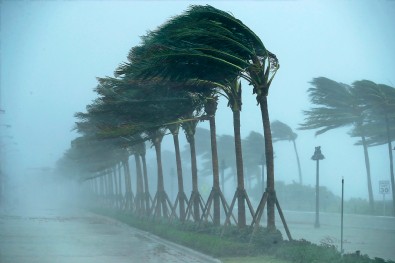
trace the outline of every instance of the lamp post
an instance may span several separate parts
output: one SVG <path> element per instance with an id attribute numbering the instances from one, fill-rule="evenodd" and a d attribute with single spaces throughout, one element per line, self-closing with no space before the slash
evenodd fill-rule
<path id="1" fill-rule="evenodd" d="M 315 147 L 315 151 L 312 157 L 310 158 L 315 161 L 316 161 L 316 209 L 315 224 L 315 228 L 319 228 L 320 227 L 319 218 L 319 161 L 324 159 L 325 158 L 323 154 L 321 152 L 321 148 L 322 147 L 319 146 Z"/>

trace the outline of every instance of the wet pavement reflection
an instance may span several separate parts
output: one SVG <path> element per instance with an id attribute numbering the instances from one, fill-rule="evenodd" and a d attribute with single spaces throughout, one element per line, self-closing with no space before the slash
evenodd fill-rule
<path id="1" fill-rule="evenodd" d="M 67 211 L 52 209 L 43 209 L 36 211 L 14 211 L 0 212 L 0 263 L 70 263 L 88 263 L 92 262 L 99 263 L 106 263 L 110 262 L 119 263 L 142 262 L 146 263 L 167 262 L 194 262 L 198 263 L 218 261 L 191 250 L 168 242 L 141 231 L 132 228 L 114 220 L 89 213 L 82 210 L 71 210 Z"/>

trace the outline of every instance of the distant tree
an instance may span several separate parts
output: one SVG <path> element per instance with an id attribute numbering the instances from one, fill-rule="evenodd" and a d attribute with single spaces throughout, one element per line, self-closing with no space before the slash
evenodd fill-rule
<path id="1" fill-rule="evenodd" d="M 302 175 L 300 162 L 296 144 L 297 133 L 293 132 L 292 128 L 290 127 L 286 124 L 277 120 L 277 121 L 272 122 L 271 126 L 272 128 L 272 134 L 273 142 L 281 141 L 285 140 L 290 141 L 292 141 L 294 148 L 295 153 L 298 167 L 299 181 L 300 184 L 303 184 L 303 180 Z"/>
<path id="2" fill-rule="evenodd" d="M 243 142 L 243 155 L 245 158 L 244 164 L 248 173 L 248 177 L 251 177 L 251 173 L 255 172 L 258 181 L 262 187 L 262 194 L 265 190 L 264 180 L 264 170 L 266 161 L 265 160 L 265 153 L 264 138 L 261 133 L 256 132 L 252 130 L 247 137 L 243 139 L 242 144 Z M 261 169 L 258 167 L 261 166 Z"/>
<path id="3" fill-rule="evenodd" d="M 368 113 L 368 120 L 370 125 L 376 126 L 376 129 L 369 128 L 370 141 L 377 143 L 383 142 L 383 138 L 386 138 L 386 142 L 388 146 L 389 159 L 390 163 L 390 176 L 392 189 L 394 214 L 395 216 L 395 186 L 392 142 L 395 138 L 393 136 L 391 130 L 393 130 L 395 125 L 395 88 L 382 84 L 377 84 L 371 81 L 365 80 L 353 82 L 354 89 L 358 92 L 358 96 L 362 101 Z M 381 124 L 385 124 L 383 129 Z"/>
<path id="4" fill-rule="evenodd" d="M 366 136 L 362 128 L 367 119 L 365 108 L 361 101 L 358 97 L 355 89 L 348 85 L 334 81 L 324 77 L 319 77 L 312 80 L 312 87 L 308 89 L 308 93 L 311 103 L 318 106 L 306 111 L 304 111 L 305 117 L 304 123 L 300 124 L 299 129 L 303 130 L 314 129 L 318 129 L 315 134 L 318 135 L 322 134 L 330 130 L 346 126 L 359 127 L 364 152 L 369 200 L 372 213 L 374 210 L 374 203 L 372 186 L 371 181 L 371 177 L 370 164 L 368 152 L 368 145 L 366 142 Z"/>
<path id="5" fill-rule="evenodd" d="M 219 135 L 217 138 L 217 144 L 219 164 L 221 170 L 230 168 L 231 172 L 227 177 L 222 179 L 222 183 L 230 179 L 231 177 L 235 179 L 236 173 L 236 160 L 234 148 L 235 148 L 234 143 L 234 136 L 225 134 L 226 135 Z M 202 174 L 211 174 L 212 168 L 211 158 L 211 154 L 212 153 L 208 152 L 201 156 L 203 160 L 202 164 L 203 166 L 202 170 Z M 224 187 L 221 188 L 225 191 Z"/>

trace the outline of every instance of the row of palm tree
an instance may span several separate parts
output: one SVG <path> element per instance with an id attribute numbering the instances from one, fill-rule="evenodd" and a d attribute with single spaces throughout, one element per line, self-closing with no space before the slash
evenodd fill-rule
<path id="1" fill-rule="evenodd" d="M 319 135 L 336 128 L 345 127 L 351 127 L 350 136 L 359 138 L 355 145 L 362 145 L 364 154 L 367 180 L 370 208 L 372 212 L 374 208 L 374 204 L 368 147 L 385 144 L 388 144 L 388 149 L 390 165 L 390 176 L 392 188 L 393 200 L 395 200 L 395 189 L 392 149 L 392 142 L 395 138 L 395 89 L 390 86 L 382 84 L 377 84 L 369 80 L 356 81 L 350 85 L 345 84 L 323 77 L 313 79 L 311 83 L 312 87 L 308 89 L 310 100 L 316 107 L 303 111 L 306 117 L 304 122 L 300 126 L 301 130 L 313 129 L 317 130 L 315 134 Z M 395 201 L 393 203 L 395 209 Z"/>
<path id="2" fill-rule="evenodd" d="M 96 91 L 100 96 L 87 109 L 87 113 L 77 113 L 76 117 L 80 120 L 75 127 L 83 136 L 81 140 L 88 142 L 93 141 L 99 142 L 112 140 L 124 156 L 133 152 L 132 148 L 144 141 L 149 140 L 155 148 L 157 160 L 157 191 L 153 200 L 155 214 L 167 216 L 168 208 L 172 209 L 163 186 L 163 174 L 161 162 L 161 140 L 169 129 L 175 141 L 175 153 L 179 152 L 177 141 L 178 132 L 180 125 L 186 134 L 190 149 L 192 168 L 192 193 L 186 210 L 197 220 L 209 210 L 210 204 L 203 207 L 198 189 L 195 141 L 194 137 L 198 120 L 209 120 L 210 124 L 213 185 L 209 200 L 213 202 L 214 224 L 220 224 L 220 201 L 229 221 L 237 200 L 237 223 L 240 228 L 246 226 L 246 203 L 254 219 L 253 224 L 258 225 L 259 221 L 256 215 L 261 215 L 267 203 L 267 225 L 270 230 L 275 230 L 275 206 L 280 209 L 274 188 L 274 174 L 273 151 L 267 97 L 270 86 L 279 66 L 276 56 L 266 49 L 259 37 L 250 29 L 232 15 L 207 5 L 205 6 L 192 6 L 184 13 L 171 19 L 157 29 L 142 37 L 142 44 L 132 48 L 125 63 L 121 64 L 115 72 L 115 77 L 100 78 Z M 240 79 L 246 80 L 252 87 L 261 111 L 265 144 L 264 153 L 267 172 L 267 187 L 256 212 L 252 207 L 244 187 L 243 157 L 240 132 L 240 112 L 242 108 L 241 92 L 242 88 Z M 215 115 L 218 96 L 224 96 L 233 114 L 234 139 L 237 176 L 237 186 L 230 208 L 225 202 L 219 184 L 218 154 L 216 144 Z M 85 170 L 97 172 L 100 167 L 93 164 L 99 161 L 101 169 L 106 163 L 100 161 L 103 157 L 95 157 Z M 185 196 L 182 189 L 182 171 L 178 164 L 177 169 L 181 196 Z M 88 154 L 81 154 L 87 158 L 93 158 Z M 86 163 L 86 158 L 79 163 Z"/>

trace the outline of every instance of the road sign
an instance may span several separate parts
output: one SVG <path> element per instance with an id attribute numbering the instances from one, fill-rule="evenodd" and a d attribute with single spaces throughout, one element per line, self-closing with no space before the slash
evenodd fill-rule
<path id="1" fill-rule="evenodd" d="M 390 184 L 388 180 L 381 180 L 383 181 L 379 181 L 379 190 L 380 194 L 389 194 L 390 192 Z"/>

